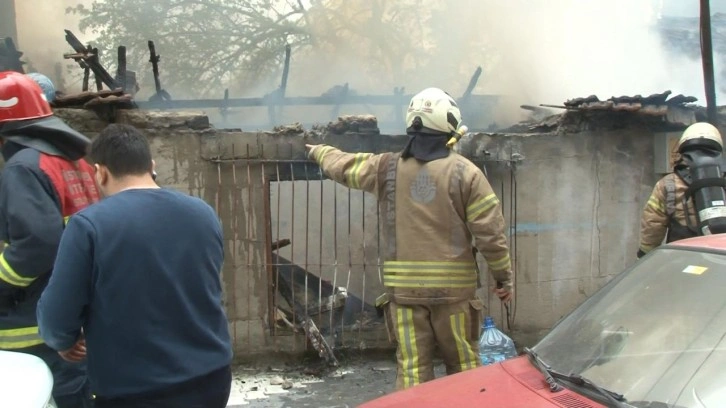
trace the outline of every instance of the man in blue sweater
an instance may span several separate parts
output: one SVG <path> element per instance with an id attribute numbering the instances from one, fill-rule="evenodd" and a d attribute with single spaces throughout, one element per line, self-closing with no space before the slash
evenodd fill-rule
<path id="1" fill-rule="evenodd" d="M 232 351 L 226 316 L 223 308 L 220 272 L 223 259 L 223 240 L 220 222 L 213 209 L 202 200 L 158 187 L 152 177 L 154 167 L 148 143 L 143 135 L 132 126 L 111 124 L 92 142 L 90 157 L 95 164 L 96 180 L 105 199 L 72 216 L 63 234 L 51 279 L 39 302 L 37 310 L 41 338 L 69 361 L 82 361 L 87 355 L 88 372 L 97 407 L 225 407 L 230 393 Z"/>

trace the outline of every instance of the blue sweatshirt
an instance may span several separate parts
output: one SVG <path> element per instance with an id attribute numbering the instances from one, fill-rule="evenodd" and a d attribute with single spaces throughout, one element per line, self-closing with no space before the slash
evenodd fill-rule
<path id="1" fill-rule="evenodd" d="M 89 376 L 94 394 L 108 398 L 155 391 L 198 377 L 230 364 L 232 351 L 226 316 L 223 308 L 220 275 L 224 252 L 221 225 L 213 209 L 200 199 L 165 189 L 135 189 L 117 193 L 77 213 L 70 219 L 62 236 L 52 276 L 38 304 L 37 313 L 41 336 L 49 346 L 57 350 L 67 350 L 75 344 L 82 327 L 86 340 Z"/>

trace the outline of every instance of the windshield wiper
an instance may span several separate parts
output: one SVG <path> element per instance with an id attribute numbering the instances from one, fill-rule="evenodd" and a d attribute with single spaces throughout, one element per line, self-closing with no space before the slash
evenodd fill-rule
<path id="1" fill-rule="evenodd" d="M 550 392 L 557 392 L 562 390 L 562 386 L 555 380 L 558 379 L 566 381 L 580 387 L 595 391 L 611 403 L 613 407 L 619 408 L 628 406 L 625 403 L 626 401 L 623 395 L 604 389 L 591 381 L 579 375 L 575 374 L 565 375 L 554 370 L 540 358 L 536 352 L 526 347 L 522 350 L 530 357 L 530 360 L 533 364 L 543 375 L 550 388 Z"/>
<path id="2" fill-rule="evenodd" d="M 526 347 L 523 350 L 529 357 L 534 366 L 542 373 L 545 379 L 549 386 L 551 392 L 556 392 L 561 391 L 562 387 L 557 383 L 553 376 L 554 371 L 544 361 L 540 359 L 536 352 Z"/>
<path id="3" fill-rule="evenodd" d="M 612 406 L 617 408 L 621 407 L 625 407 L 629 406 L 625 404 L 626 400 L 623 395 L 604 389 L 588 379 L 576 374 L 564 375 L 560 373 L 554 372 L 552 374 L 559 379 L 564 380 L 577 386 L 591 390 L 596 392 L 610 402 Z"/>

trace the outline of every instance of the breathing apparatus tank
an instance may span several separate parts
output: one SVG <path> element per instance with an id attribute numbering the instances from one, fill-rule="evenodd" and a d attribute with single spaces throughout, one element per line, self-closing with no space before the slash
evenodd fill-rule
<path id="1" fill-rule="evenodd" d="M 726 233 L 726 181 L 723 176 L 723 145 L 721 136 L 717 128 L 708 123 L 695 123 L 685 130 L 678 144 L 678 150 L 681 155 L 683 163 L 688 166 L 687 174 L 679 174 L 688 182 L 688 188 L 682 199 L 688 228 L 698 235 L 706 235 L 722 233 Z M 693 225 L 687 202 L 692 199 L 696 214 L 697 225 Z"/>

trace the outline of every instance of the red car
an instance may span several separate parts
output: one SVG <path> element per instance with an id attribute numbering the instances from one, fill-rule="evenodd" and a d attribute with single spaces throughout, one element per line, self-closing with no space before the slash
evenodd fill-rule
<path id="1" fill-rule="evenodd" d="M 726 407 L 726 233 L 684 240 L 657 248 L 611 281 L 562 320 L 535 346 L 516 358 L 438 379 L 364 403 L 360 408 L 406 407 L 417 408 L 471 407 L 494 408 L 593 408 L 597 407 L 646 408 L 707 408 Z"/>

